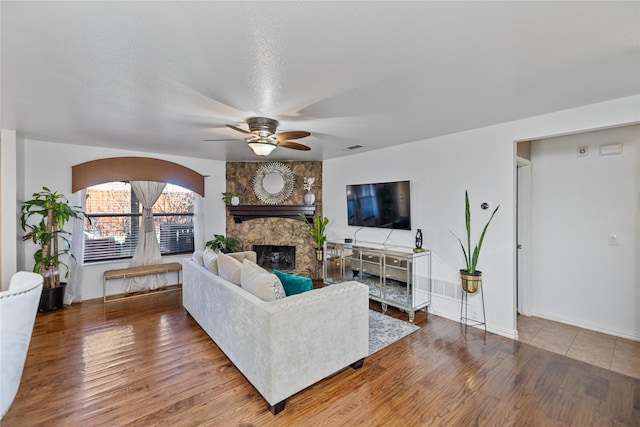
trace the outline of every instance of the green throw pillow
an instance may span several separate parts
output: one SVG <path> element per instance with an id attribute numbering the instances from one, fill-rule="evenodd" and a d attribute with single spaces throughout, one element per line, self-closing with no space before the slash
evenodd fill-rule
<path id="1" fill-rule="evenodd" d="M 286 295 L 289 296 L 302 293 L 313 289 L 312 279 L 303 277 L 285 273 L 277 270 L 275 270 L 274 273 L 280 280 L 284 288 Z"/>

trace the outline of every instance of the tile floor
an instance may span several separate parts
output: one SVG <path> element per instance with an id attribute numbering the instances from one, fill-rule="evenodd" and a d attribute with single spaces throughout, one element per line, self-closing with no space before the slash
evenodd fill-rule
<path id="1" fill-rule="evenodd" d="M 562 354 L 568 357 L 640 379 L 640 342 L 630 340 L 584 329 L 569 325 L 535 317 L 518 316 L 517 324 L 519 335 L 519 340 L 525 343 L 557 353 Z"/>

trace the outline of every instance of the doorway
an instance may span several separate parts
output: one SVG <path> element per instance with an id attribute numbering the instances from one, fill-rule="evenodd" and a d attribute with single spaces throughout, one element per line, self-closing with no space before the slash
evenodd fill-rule
<path id="1" fill-rule="evenodd" d="M 632 125 L 543 138 L 529 144 L 530 150 L 526 158 L 521 151 L 521 142 L 516 141 L 514 204 L 516 225 L 514 250 L 516 256 L 514 302 L 516 331 L 523 316 L 533 316 L 601 333 L 639 341 L 638 316 L 638 255 L 640 238 L 637 212 L 640 183 L 640 126 Z"/>
<path id="2" fill-rule="evenodd" d="M 516 231 L 516 268 L 517 272 L 516 277 L 517 282 L 516 289 L 516 313 L 531 317 L 531 244 L 530 246 L 531 235 L 531 161 L 522 157 L 517 156 L 517 174 L 516 219 L 517 224 Z"/>

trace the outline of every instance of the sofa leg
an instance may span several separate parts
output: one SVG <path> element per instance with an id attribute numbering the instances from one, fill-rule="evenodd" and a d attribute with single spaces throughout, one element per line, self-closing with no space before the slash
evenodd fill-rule
<path id="1" fill-rule="evenodd" d="M 270 411 L 273 415 L 277 415 L 280 412 L 285 408 L 286 400 L 286 399 L 282 401 L 277 403 L 274 405 L 269 405 L 269 409 Z"/>
<path id="2" fill-rule="evenodd" d="M 351 364 L 350 367 L 354 369 L 358 369 L 362 368 L 365 359 L 363 358 Z"/>

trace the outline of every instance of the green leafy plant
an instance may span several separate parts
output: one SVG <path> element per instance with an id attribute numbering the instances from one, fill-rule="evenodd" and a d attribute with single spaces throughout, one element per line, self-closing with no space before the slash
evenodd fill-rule
<path id="1" fill-rule="evenodd" d="M 306 218 L 303 214 L 299 214 L 304 218 L 307 225 L 308 230 L 314 241 L 317 249 L 322 249 L 326 243 L 327 237 L 325 231 L 327 226 L 329 222 L 329 219 L 325 217 L 319 215 L 315 215 L 311 223 L 306 222 Z"/>
<path id="2" fill-rule="evenodd" d="M 231 203 L 231 199 L 234 197 L 239 197 L 240 195 L 241 194 L 237 191 L 226 191 L 222 193 L 222 199 L 224 202 L 227 205 Z"/>
<path id="3" fill-rule="evenodd" d="M 223 235 L 215 234 L 213 239 L 206 242 L 205 246 L 214 250 L 219 250 L 225 253 L 231 252 L 235 252 L 237 243 L 237 240 L 231 237 L 226 237 Z"/>
<path id="4" fill-rule="evenodd" d="M 470 206 L 468 192 L 465 190 L 465 218 L 467 237 L 467 245 L 466 249 L 461 239 L 454 235 L 460 244 L 465 258 L 466 266 L 465 271 L 471 274 L 475 273 L 482 244 L 488 227 L 500 206 L 497 206 L 491 215 L 483 230 L 477 245 L 476 244 L 472 252 L 471 249 L 471 219 Z"/>
<path id="5" fill-rule="evenodd" d="M 31 200 L 25 201 L 21 207 L 20 223 L 22 230 L 28 233 L 23 236 L 23 240 L 31 240 L 40 247 L 34 254 L 35 263 L 33 271 L 38 272 L 44 277 L 44 287 L 60 287 L 59 265 L 67 265 L 60 260 L 60 256 L 65 255 L 74 256 L 70 252 L 71 248 L 70 233 L 64 230 L 64 226 L 70 219 L 79 217 L 82 213 L 78 207 L 70 206 L 69 202 L 63 194 L 56 192 L 52 192 L 48 187 L 43 187 L 41 192 L 33 193 Z M 36 223 L 30 223 L 31 218 L 36 218 Z M 58 244 L 61 240 L 63 247 Z M 69 276 L 67 271 L 65 277 Z"/>

